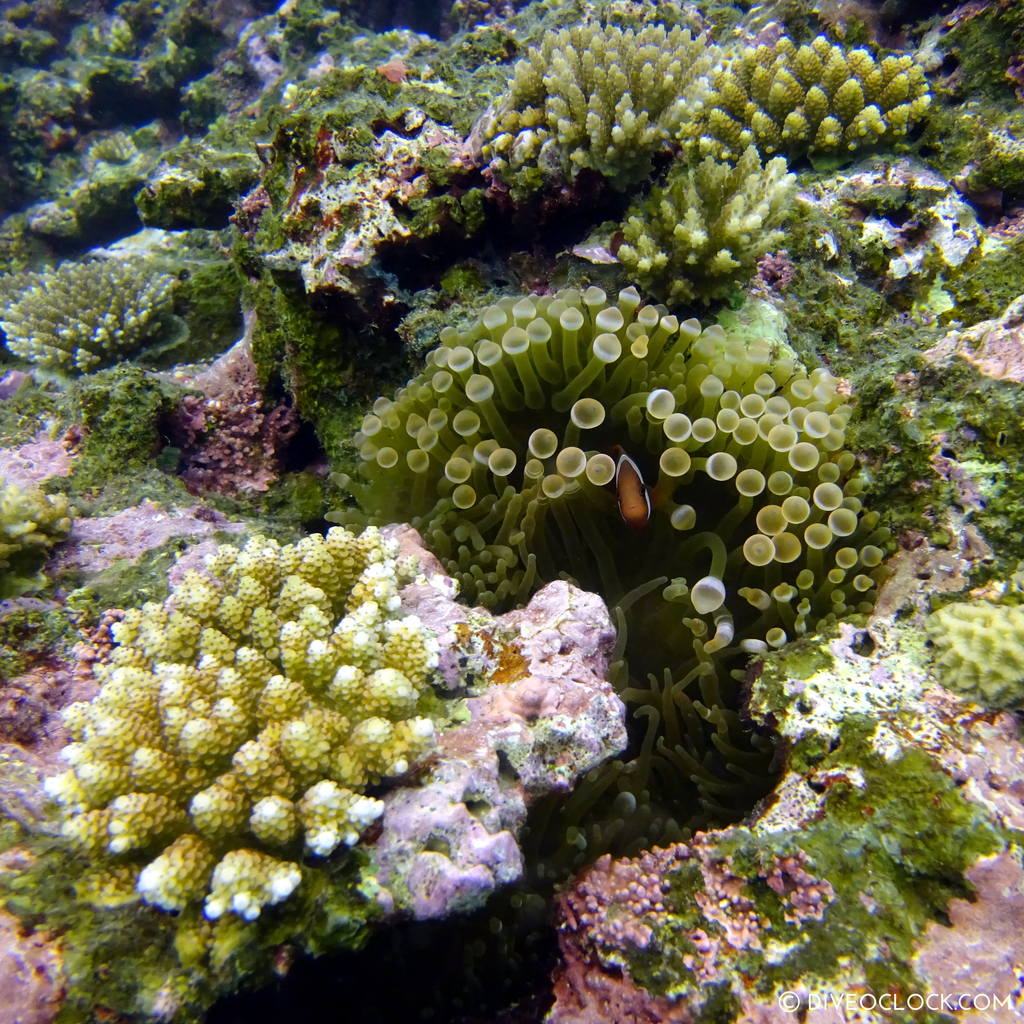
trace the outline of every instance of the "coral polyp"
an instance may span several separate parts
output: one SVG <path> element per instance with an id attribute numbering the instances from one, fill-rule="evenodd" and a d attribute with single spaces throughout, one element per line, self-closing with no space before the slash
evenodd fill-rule
<path id="1" fill-rule="evenodd" d="M 444 329 L 425 370 L 392 398 L 380 398 L 356 435 L 363 479 L 348 484 L 373 522 L 408 518 L 461 584 L 465 598 L 498 608 L 522 601 L 541 583 L 566 576 L 606 597 L 624 630 L 630 683 L 625 697 L 644 706 L 652 732 L 643 745 L 645 767 L 656 761 L 689 792 L 697 779 L 705 806 L 723 814 L 764 768 L 743 767 L 737 679 L 746 656 L 778 647 L 825 619 L 869 608 L 886 537 L 875 513 L 863 511 L 855 456 L 843 449 L 851 406 L 827 369 L 806 370 L 781 338 L 682 321 L 628 287 L 612 300 L 598 287 L 503 300 L 486 308 L 468 330 Z M 650 489 L 653 513 L 643 529 L 625 525 L 612 487 L 619 450 L 630 457 Z"/>

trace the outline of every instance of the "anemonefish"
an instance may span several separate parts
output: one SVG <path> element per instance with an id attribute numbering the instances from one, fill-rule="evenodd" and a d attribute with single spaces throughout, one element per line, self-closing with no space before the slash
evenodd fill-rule
<path id="1" fill-rule="evenodd" d="M 633 529 L 642 529 L 649 523 L 653 510 L 650 492 L 635 461 L 617 445 L 613 452 L 617 460 L 614 480 L 618 510 L 625 524 Z"/>

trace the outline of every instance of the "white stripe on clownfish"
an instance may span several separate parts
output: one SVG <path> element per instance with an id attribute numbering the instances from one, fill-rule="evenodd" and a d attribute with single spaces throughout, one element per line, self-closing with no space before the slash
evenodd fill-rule
<path id="1" fill-rule="evenodd" d="M 634 529 L 642 529 L 649 523 L 653 510 L 652 502 L 649 490 L 635 461 L 619 448 L 614 477 L 618 510 L 625 524 Z"/>

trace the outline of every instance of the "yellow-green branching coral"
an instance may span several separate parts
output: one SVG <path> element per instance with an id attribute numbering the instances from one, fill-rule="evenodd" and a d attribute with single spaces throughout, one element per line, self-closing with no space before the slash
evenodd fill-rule
<path id="1" fill-rule="evenodd" d="M 144 263 L 110 258 L 85 262 L 65 263 L 34 278 L 7 306 L 0 321 L 9 351 L 46 368 L 67 373 L 87 372 L 112 363 L 137 350 L 160 330 L 163 317 L 171 311 L 172 294 L 177 282 L 173 276 L 152 270 Z"/>
<path id="2" fill-rule="evenodd" d="M 1024 605 L 1000 605 L 982 601 L 972 602 L 956 602 L 945 606 L 928 617 L 927 632 L 935 648 L 935 667 L 940 683 L 989 707 L 1007 708 L 1024 706 Z"/>
<path id="3" fill-rule="evenodd" d="M 753 145 L 744 152 L 735 166 L 707 157 L 694 167 L 678 165 L 671 170 L 664 186 L 654 188 L 646 200 L 633 206 L 623 227 L 624 242 L 616 254 L 638 284 L 654 296 L 672 305 L 724 297 L 735 284 L 751 275 L 758 259 L 784 236 L 779 228 L 793 193 L 795 180 L 780 157 L 763 166 Z"/>
<path id="4" fill-rule="evenodd" d="M 751 144 L 764 155 L 784 154 L 788 156 L 846 154 L 860 148 L 892 143 L 902 138 L 926 113 L 931 99 L 923 69 L 909 56 L 888 56 L 878 60 L 863 48 L 844 50 L 820 36 L 799 48 L 786 36 L 771 45 L 744 46 L 726 58 L 710 75 L 710 86 L 694 119 L 684 124 L 684 134 L 701 154 L 736 158 Z"/>
<path id="5" fill-rule="evenodd" d="M 0 478 L 0 597 L 11 597 L 43 584 L 39 570 L 50 548 L 67 537 L 71 523 L 66 498 L 62 495 L 48 495 L 33 487 L 23 488 Z"/>
<path id="6" fill-rule="evenodd" d="M 650 175 L 652 157 L 679 132 L 696 99 L 698 78 L 710 67 L 711 59 L 706 39 L 679 27 L 668 30 L 659 25 L 634 30 L 586 23 L 550 33 L 515 66 L 509 88 L 483 123 L 484 153 L 502 173 L 536 165 L 549 175 L 571 179 L 587 168 L 607 178 L 616 189 L 625 190 Z"/>
<path id="7" fill-rule="evenodd" d="M 62 752 L 71 769 L 47 780 L 47 789 L 65 809 L 64 833 L 112 878 L 128 867 L 138 893 L 148 902 L 171 911 L 204 901 L 205 915 L 213 920 L 230 911 L 252 921 L 265 906 L 285 900 L 303 880 L 302 855 L 328 856 L 340 846 L 352 846 L 383 811 L 382 802 L 365 794 L 365 786 L 406 772 L 433 744 L 433 724 L 419 712 L 438 655 L 436 642 L 415 616 L 401 616 L 397 589 L 409 569 L 396 562 L 396 547 L 371 527 L 358 536 L 337 527 L 289 546 L 256 536 L 242 549 L 223 545 L 209 561 L 208 574 L 188 573 L 166 601 L 128 611 L 113 631 L 117 642 L 110 663 L 99 669 L 102 688 L 93 702 L 72 704 L 63 714 L 74 741 Z"/>
<path id="8" fill-rule="evenodd" d="M 679 320 L 663 307 L 644 303 L 632 287 L 611 299 L 598 287 L 499 301 L 464 332 L 446 328 L 424 371 L 392 398 L 379 398 L 356 436 L 364 478 L 349 485 L 373 520 L 410 519 L 472 600 L 496 607 L 524 600 L 537 585 L 567 574 L 617 607 L 620 625 L 628 624 L 627 660 L 635 683 L 625 696 L 649 707 L 648 724 L 664 731 L 666 773 L 704 780 L 707 801 L 727 805 L 732 788 L 758 774 L 753 769 L 716 767 L 718 753 L 744 742 L 734 734 L 738 696 L 731 676 L 748 654 L 779 646 L 830 616 L 870 607 L 884 533 L 876 530 L 878 515 L 862 511 L 855 457 L 843 448 L 851 407 L 826 369 L 805 370 L 782 340 Z M 623 522 L 621 484 L 639 490 L 650 497 L 650 514 Z M 644 756 L 656 756 L 653 734 Z"/>

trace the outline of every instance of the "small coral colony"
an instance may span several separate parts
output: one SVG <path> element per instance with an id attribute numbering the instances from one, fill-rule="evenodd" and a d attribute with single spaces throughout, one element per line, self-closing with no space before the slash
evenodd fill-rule
<path id="1" fill-rule="evenodd" d="M 935 113 L 926 54 L 884 50 L 866 30 L 847 34 L 808 15 L 759 23 L 726 5 L 611 4 L 454 5 L 446 44 L 403 31 L 359 34 L 334 10 L 306 28 L 327 47 L 315 68 L 285 68 L 290 15 L 277 11 L 247 29 L 248 95 L 228 64 L 183 86 L 194 136 L 170 147 L 146 129 L 99 131 L 75 148 L 84 175 L 4 222 L 1 329 L 13 372 L 33 375 L 8 407 L 30 410 L 1 421 L 6 444 L 81 421 L 93 385 L 156 395 L 136 465 L 164 489 L 139 493 L 174 505 L 173 390 L 228 346 L 209 343 L 211 307 L 243 308 L 250 402 L 281 401 L 296 418 L 250 492 L 239 486 L 215 508 L 244 526 L 168 587 L 121 592 L 104 656 L 94 659 L 95 694 L 63 708 L 63 767 L 42 773 L 51 808 L 45 858 L 75 880 L 52 913 L 82 948 L 126 907 L 140 908 L 146 939 L 178 958 L 172 983 L 104 997 L 116 1010 L 197 1014 L 219 994 L 260 973 L 282 941 L 313 951 L 359 947 L 376 912 L 363 851 L 383 826 L 384 795 L 444 756 L 438 736 L 467 713 L 461 702 L 487 681 L 439 687 L 440 636 L 402 605 L 401 589 L 425 571 L 382 528 L 409 522 L 467 604 L 497 615 L 525 605 L 544 585 L 564 579 L 605 599 L 616 630 L 607 673 L 624 705 L 630 744 L 544 804 L 524 843 L 528 877 L 560 882 L 603 854 L 630 855 L 742 819 L 773 787 L 782 761 L 772 730 L 746 714 L 752 666 L 842 622 L 862 622 L 873 610 L 897 529 L 857 435 L 857 395 L 819 345 L 809 345 L 774 286 L 827 259 L 840 227 L 810 231 L 805 208 L 817 180 L 862 158 L 910 154 Z M 42 567 L 80 519 L 111 510 L 110 479 L 94 449 L 59 487 L 10 480 L 0 493 L 4 597 L 49 593 L 55 584 Z M 1021 612 L 1011 585 L 1001 601 L 955 601 L 930 616 L 936 673 L 988 706 L 1014 706 L 1022 693 Z M 111 194 L 135 198 L 144 229 L 127 245 L 92 250 L 73 244 Z M 191 438 L 229 421 L 220 396 L 196 416 Z M 108 25 L 124 50 L 131 52 L 131 18 L 122 11 Z M 74 35 L 80 61 L 102 44 L 82 27 Z M 236 108 L 210 99 L 219 87 L 238 90 Z M 229 449 L 263 457 L 242 434 Z M 938 271 L 921 294 L 946 293 Z M 135 72 L 164 61 L 147 49 Z M 851 281 L 828 270 L 837 297 Z M 95 606 L 72 625 L 95 626 Z"/>

